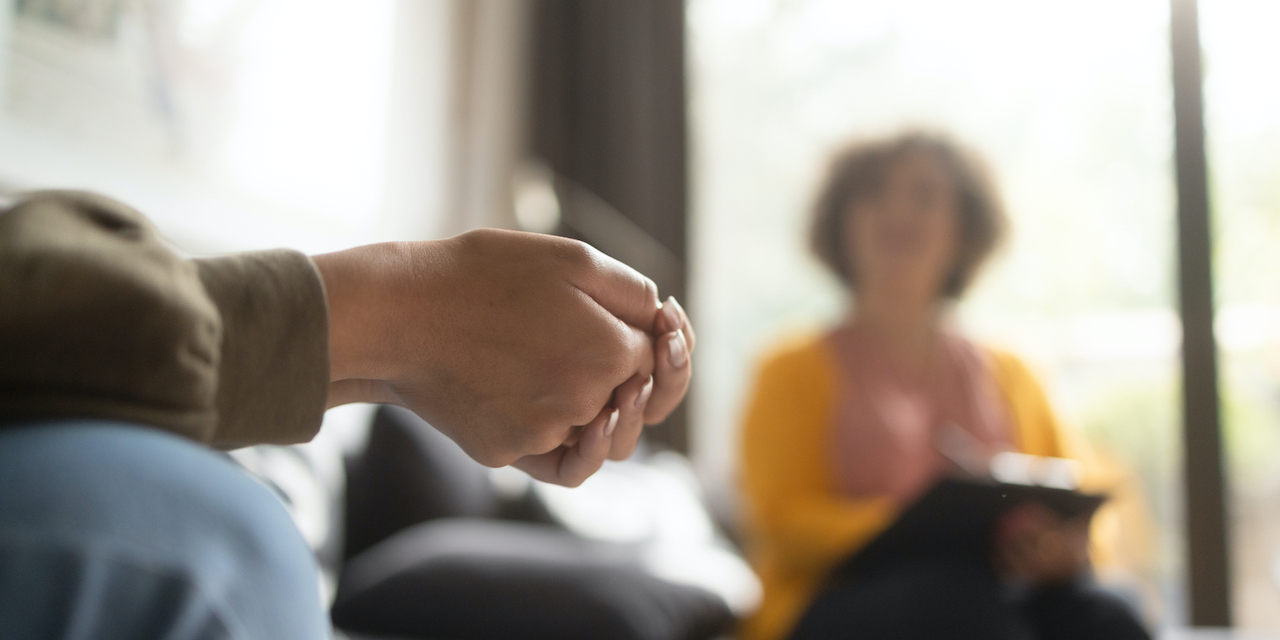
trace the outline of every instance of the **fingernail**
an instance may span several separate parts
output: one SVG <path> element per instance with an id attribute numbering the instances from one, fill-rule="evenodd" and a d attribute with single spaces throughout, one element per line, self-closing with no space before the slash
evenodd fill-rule
<path id="1" fill-rule="evenodd" d="M 674 302 L 674 298 L 670 297 L 662 308 L 662 312 L 666 320 L 667 330 L 676 330 L 681 328 L 682 324 Z"/>
<path id="2" fill-rule="evenodd" d="M 608 422 L 604 430 L 605 437 L 611 437 L 617 425 L 619 419 L 620 411 L 619 409 L 615 409 L 610 415 Z"/>
<path id="3" fill-rule="evenodd" d="M 634 400 L 634 407 L 644 407 L 651 394 L 654 382 L 653 377 L 651 375 Z"/>
<path id="4" fill-rule="evenodd" d="M 687 347 L 682 330 L 677 330 L 676 336 L 669 341 L 669 348 L 670 352 L 669 359 L 670 364 L 675 368 L 681 368 L 687 363 L 688 359 Z"/>

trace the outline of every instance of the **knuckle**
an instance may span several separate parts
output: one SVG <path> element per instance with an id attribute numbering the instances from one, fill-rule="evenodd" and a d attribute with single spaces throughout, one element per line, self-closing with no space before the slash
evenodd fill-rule
<path id="1" fill-rule="evenodd" d="M 596 260 L 596 250 L 586 243 L 575 239 L 561 238 L 558 243 L 556 254 L 560 261 L 572 269 L 584 269 L 592 267 Z"/>
<path id="2" fill-rule="evenodd" d="M 561 446 L 567 438 L 567 430 L 565 426 L 559 426 L 546 429 L 536 440 L 531 450 L 531 454 L 542 454 L 550 452 Z"/>
<path id="3" fill-rule="evenodd" d="M 554 417 L 547 417 L 531 425 L 521 445 L 522 450 L 527 455 L 538 455 L 552 451 L 562 444 L 568 436 L 570 425 Z"/>
<path id="4" fill-rule="evenodd" d="M 568 424 L 576 426 L 584 425 L 588 424 L 597 417 L 602 407 L 586 399 L 579 398 L 571 402 L 567 409 Z"/>
<path id="5" fill-rule="evenodd" d="M 650 278 L 642 274 L 639 274 L 643 288 L 644 304 L 653 307 L 656 313 L 660 299 L 657 284 Z"/>
<path id="6" fill-rule="evenodd" d="M 457 235 L 454 239 L 460 244 L 467 247 L 471 247 L 482 246 L 494 240 L 494 230 L 486 228 L 469 230 Z"/>
<path id="7" fill-rule="evenodd" d="M 620 322 L 609 322 L 607 325 L 602 337 L 602 345 L 610 359 L 616 360 L 618 355 L 629 353 L 633 343 L 633 337 L 627 327 Z"/>

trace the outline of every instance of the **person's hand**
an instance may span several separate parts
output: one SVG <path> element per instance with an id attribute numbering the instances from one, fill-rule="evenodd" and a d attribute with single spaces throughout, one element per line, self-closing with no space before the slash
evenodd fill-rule
<path id="1" fill-rule="evenodd" d="M 668 298 L 658 312 L 653 324 L 654 356 L 654 373 L 650 378 L 634 377 L 617 390 L 614 404 L 620 410 L 617 431 L 608 453 L 608 459 L 624 460 L 633 453 L 644 426 L 662 422 L 679 404 L 687 391 L 692 376 L 692 354 L 695 343 L 694 332 L 686 314 L 675 298 Z"/>
<path id="2" fill-rule="evenodd" d="M 649 336 L 658 313 L 656 289 L 650 280 L 584 244 L 558 237 L 481 229 L 445 241 L 372 245 L 314 258 L 326 285 L 330 308 L 332 405 L 355 400 L 395 402 L 413 409 L 458 442 L 472 456 L 491 467 L 506 464 L 527 453 L 550 451 L 593 421 L 621 383 L 637 375 L 651 376 L 653 348 Z"/>
<path id="3" fill-rule="evenodd" d="M 693 329 L 683 309 L 674 298 L 667 298 L 654 321 L 654 369 L 652 375 L 636 374 L 615 390 L 613 400 L 589 425 L 574 429 L 562 445 L 547 453 L 523 457 L 512 465 L 541 480 L 575 487 L 600 468 L 605 459 L 624 460 L 634 452 L 644 425 L 658 423 L 665 419 L 684 397 L 691 379 L 694 338 Z"/>
<path id="4" fill-rule="evenodd" d="M 521 461 L 519 466 L 542 480 L 576 485 L 597 469 L 617 445 L 617 455 L 634 447 L 636 414 L 651 422 L 663 418 L 680 400 L 688 383 L 690 334 L 682 311 L 676 329 L 659 307 L 655 285 L 642 275 L 580 242 L 550 236 L 482 229 L 442 241 L 372 245 L 315 257 L 330 300 L 331 406 L 352 401 L 390 402 L 409 407 L 458 443 L 471 457 L 491 467 Z M 655 350 L 665 348 L 668 357 L 654 364 Z"/>
<path id="5" fill-rule="evenodd" d="M 999 574 L 1009 580 L 1041 586 L 1065 583 L 1076 577 L 1088 567 L 1089 520 L 1085 518 L 1064 519 L 1038 503 L 1030 502 L 1014 508 L 1004 515 L 998 523 L 994 543 L 993 564 Z"/>

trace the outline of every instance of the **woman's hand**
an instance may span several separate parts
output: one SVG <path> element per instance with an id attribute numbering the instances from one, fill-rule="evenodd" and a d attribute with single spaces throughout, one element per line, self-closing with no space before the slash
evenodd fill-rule
<path id="1" fill-rule="evenodd" d="M 631 454 L 644 424 L 662 421 L 685 395 L 691 373 L 692 330 L 684 313 L 672 299 L 660 307 L 652 281 L 582 243 L 557 237 L 482 229 L 444 241 L 373 245 L 315 257 L 330 299 L 331 406 L 352 401 L 390 402 L 408 407 L 455 440 L 470 456 L 491 467 L 514 463 L 541 480 L 576 485 L 600 467 L 606 457 L 621 459 Z"/>
<path id="2" fill-rule="evenodd" d="M 574 430 L 561 446 L 544 454 L 523 457 L 512 464 L 540 480 L 567 486 L 577 486 L 601 467 L 605 459 L 624 460 L 634 452 L 644 425 L 658 423 L 665 419 L 683 398 L 690 382 L 693 332 L 685 312 L 674 298 L 669 298 L 658 312 L 653 331 L 655 353 L 652 375 L 635 374 L 615 390 L 612 403 L 605 407 L 590 424 Z"/>
<path id="3" fill-rule="evenodd" d="M 998 573 L 1006 579 L 1041 586 L 1065 583 L 1075 578 L 1088 567 L 1089 519 L 1082 517 L 1064 519 L 1038 503 L 1030 502 L 1013 509 L 1002 517 L 997 526 L 994 543 L 993 564 Z"/>

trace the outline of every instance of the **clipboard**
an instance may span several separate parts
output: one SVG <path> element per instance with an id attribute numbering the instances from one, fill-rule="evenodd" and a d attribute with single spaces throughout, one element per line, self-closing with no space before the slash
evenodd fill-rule
<path id="1" fill-rule="evenodd" d="M 985 478 L 959 478 L 947 477 L 939 480 L 921 497 L 900 514 L 895 522 L 836 570 L 837 575 L 861 572 L 920 558 L 954 556 L 984 559 L 989 556 L 992 536 L 1000 517 L 1011 509 L 1033 500 L 1064 518 L 1090 517 L 1106 499 L 1105 495 L 1084 493 L 1070 489 L 1003 482 Z"/>

